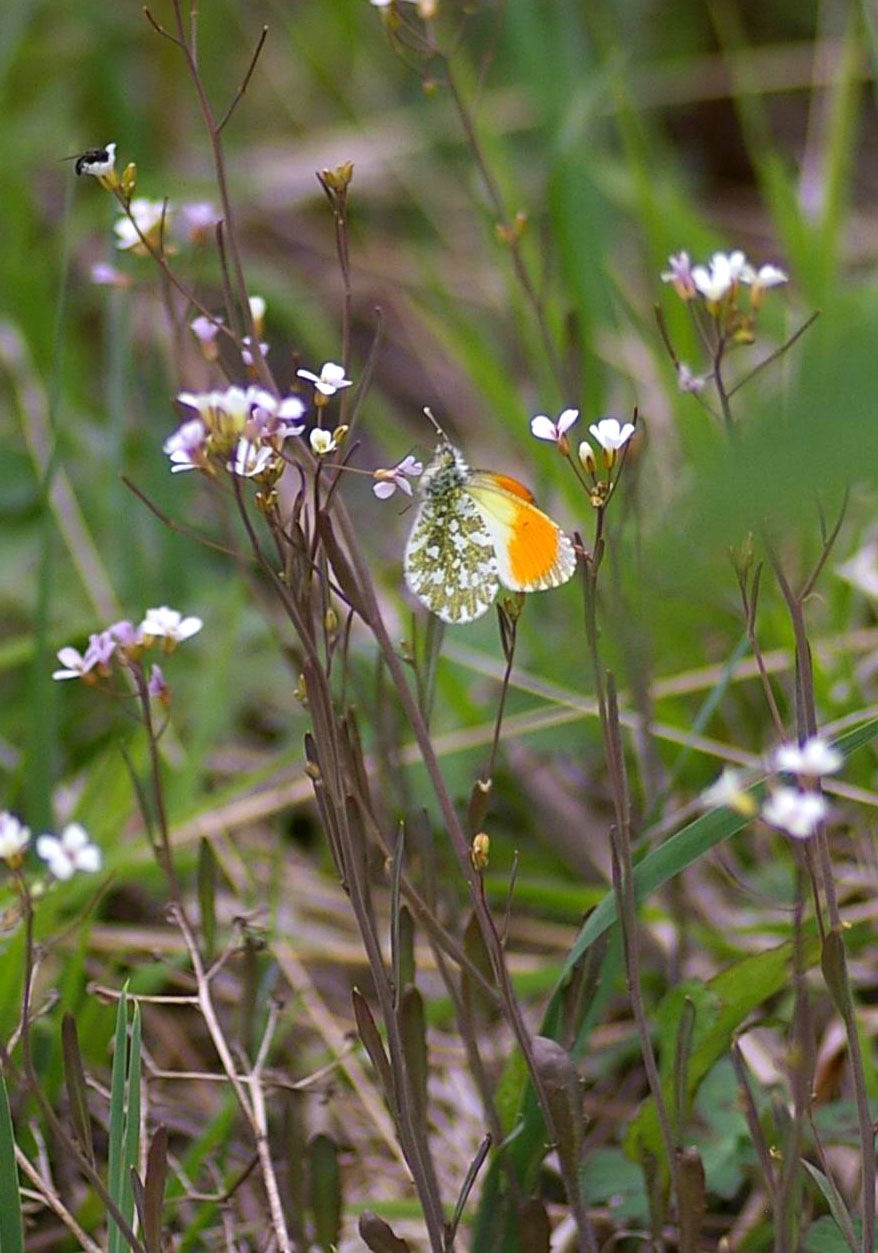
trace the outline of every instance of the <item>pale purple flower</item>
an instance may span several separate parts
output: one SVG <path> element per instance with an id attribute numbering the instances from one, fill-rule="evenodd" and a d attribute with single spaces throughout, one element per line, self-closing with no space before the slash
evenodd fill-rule
<path id="1" fill-rule="evenodd" d="M 96 262 L 91 267 L 90 274 L 91 282 L 96 285 L 110 286 L 122 289 L 129 287 L 131 283 L 129 276 L 123 273 L 107 262 Z"/>
<path id="2" fill-rule="evenodd" d="M 218 335 L 223 321 L 222 317 L 210 318 L 204 315 L 199 315 L 190 322 L 190 328 L 198 340 L 205 360 L 213 362 L 219 358 L 219 350 Z"/>
<path id="3" fill-rule="evenodd" d="M 99 848 L 91 842 L 85 829 L 78 823 L 67 824 L 59 838 L 51 835 L 41 835 L 36 842 L 37 855 L 47 863 L 50 873 L 58 880 L 67 881 L 78 871 L 96 873 L 101 869 L 102 860 Z"/>
<path id="4" fill-rule="evenodd" d="M 162 703 L 167 705 L 170 701 L 170 689 L 160 666 L 153 664 L 151 670 L 150 677 L 148 683 L 148 691 L 150 698 L 159 700 Z"/>
<path id="5" fill-rule="evenodd" d="M 181 220 L 179 224 L 186 238 L 192 243 L 206 243 L 209 235 L 214 229 L 221 216 L 213 204 L 206 201 L 201 202 L 183 203 L 178 212 Z"/>
<path id="6" fill-rule="evenodd" d="M 0 859 L 10 864 L 18 864 L 25 849 L 30 841 L 31 835 L 30 829 L 26 826 L 14 815 L 6 810 L 0 810 Z"/>
<path id="7" fill-rule="evenodd" d="M 679 297 L 684 300 L 690 300 L 696 297 L 697 289 L 693 280 L 689 253 L 682 251 L 668 257 L 669 269 L 661 273 L 660 277 L 662 282 L 671 283 Z"/>
<path id="8" fill-rule="evenodd" d="M 843 754 L 835 747 L 819 736 L 808 738 L 803 744 L 786 743 L 779 746 L 774 755 L 773 762 L 775 770 L 779 771 L 808 776 L 813 778 L 838 772 L 844 764 Z"/>
<path id="9" fill-rule="evenodd" d="M 377 480 L 373 485 L 373 493 L 380 499 L 390 498 L 398 489 L 410 497 L 412 496 L 412 487 L 407 477 L 419 477 L 423 472 L 423 463 L 415 459 L 414 455 L 408 455 L 394 467 L 387 469 L 378 469 L 373 472 L 373 477 Z"/>
<path id="10" fill-rule="evenodd" d="M 241 357 L 244 363 L 248 366 L 252 366 L 253 362 L 253 354 L 251 350 L 251 338 L 245 335 L 242 339 Z M 259 346 L 260 355 L 264 358 L 269 350 L 269 343 L 260 341 Z"/>
<path id="11" fill-rule="evenodd" d="M 829 807 L 824 797 L 817 792 L 797 789 L 792 787 L 779 787 L 773 791 L 763 806 L 761 817 L 766 823 L 779 829 L 796 839 L 810 839 L 828 814 Z"/>
<path id="12" fill-rule="evenodd" d="M 194 616 L 184 617 L 177 611 L 164 606 L 149 609 L 139 628 L 140 633 L 144 640 L 159 637 L 164 638 L 170 643 L 175 644 L 183 641 L 200 631 L 203 625 L 202 620 Z"/>
<path id="13" fill-rule="evenodd" d="M 163 443 L 163 451 L 170 457 L 172 474 L 196 468 L 203 464 L 205 456 L 205 446 L 208 435 L 207 428 L 201 418 L 194 418 L 185 422 L 170 436 Z"/>
<path id="14" fill-rule="evenodd" d="M 108 632 L 116 642 L 121 649 L 130 650 L 138 647 L 141 641 L 137 631 L 129 620 L 122 620 L 108 627 Z"/>
<path id="15" fill-rule="evenodd" d="M 106 673 L 117 643 L 109 631 L 90 635 L 88 647 L 83 655 L 77 649 L 67 646 L 58 651 L 57 656 L 63 668 L 53 671 L 52 678 L 58 680 L 73 678 L 86 678 L 94 669 L 101 673 Z"/>
<path id="16" fill-rule="evenodd" d="M 566 433 L 579 418 L 579 410 L 572 408 L 567 408 L 560 415 L 557 422 L 542 414 L 534 416 L 531 421 L 531 432 L 534 437 L 561 445 L 562 441 L 566 447 Z"/>
<path id="17" fill-rule="evenodd" d="M 679 362 L 677 368 L 677 384 L 679 391 L 686 393 L 697 394 L 701 392 L 706 384 L 706 380 L 704 376 L 695 375 L 689 366 L 684 362 Z"/>
<path id="18" fill-rule="evenodd" d="M 319 375 L 315 374 L 309 370 L 301 369 L 297 371 L 298 376 L 313 382 L 316 390 L 325 396 L 330 397 L 340 390 L 351 385 L 353 381 L 345 377 L 343 366 L 331 362 L 325 362 L 321 368 Z"/>

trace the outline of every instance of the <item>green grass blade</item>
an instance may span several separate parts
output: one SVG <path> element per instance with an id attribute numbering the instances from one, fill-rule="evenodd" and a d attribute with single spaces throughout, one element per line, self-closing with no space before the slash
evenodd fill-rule
<path id="1" fill-rule="evenodd" d="M 122 1168 L 122 1191 L 120 1207 L 129 1224 L 133 1223 L 135 1205 L 131 1177 L 132 1169 L 138 1166 L 140 1142 L 141 1088 L 141 1042 L 142 1022 L 139 1004 L 135 1003 L 133 1015 L 126 1088 L 127 1092 L 124 1143 L 124 1158 Z"/>
<path id="2" fill-rule="evenodd" d="M 24 1253 L 24 1241 L 17 1168 L 16 1164 L 14 1132 L 4 1078 L 0 1072 L 0 1253 Z"/>
<path id="3" fill-rule="evenodd" d="M 127 1023 L 127 994 L 124 988 L 117 1007 L 110 1095 L 108 1161 L 108 1192 L 121 1211 L 124 1203 L 123 1193 L 128 1191 L 124 1177 L 125 1171 L 124 1148 Z M 113 1219 L 108 1219 L 108 1253 L 122 1253 L 126 1247 L 121 1231 Z"/>

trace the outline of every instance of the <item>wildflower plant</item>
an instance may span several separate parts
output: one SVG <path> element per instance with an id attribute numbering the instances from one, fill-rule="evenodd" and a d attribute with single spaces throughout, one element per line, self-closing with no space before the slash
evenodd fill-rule
<path id="1" fill-rule="evenodd" d="M 876 1197 L 870 1047 L 861 1028 L 843 911 L 862 900 L 839 877 L 836 841 L 848 839 L 854 801 L 847 759 L 878 733 L 876 719 L 828 727 L 808 624 L 845 518 L 846 498 L 832 524 L 817 503 L 818 558 L 799 576 L 771 518 L 750 516 L 727 581 L 737 585 L 742 651 L 709 679 L 710 697 L 681 731 L 655 715 L 655 699 L 684 700 L 703 674 L 656 682 L 631 570 L 641 579 L 639 467 L 653 454 L 653 402 L 642 415 L 617 382 L 607 406 L 573 343 L 582 328 L 544 293 L 526 211 L 508 202 L 458 59 L 470 27 L 436 0 L 363 0 L 363 10 L 430 97 L 444 92 L 477 180 L 528 349 L 539 351 L 538 379 L 492 377 L 494 395 L 510 397 L 507 433 L 535 478 L 558 471 L 570 490 L 542 512 L 528 486 L 505 472 L 499 421 L 491 431 L 489 469 L 472 469 L 462 449 L 470 434 L 449 397 L 431 456 L 385 420 L 370 389 L 382 334 L 365 344 L 349 216 L 360 186 L 353 161 L 319 171 L 340 278 L 338 342 L 298 345 L 281 333 L 284 310 L 254 292 L 226 164 L 225 133 L 258 68 L 265 30 L 224 112 L 216 111 L 201 70 L 197 11 L 170 0 L 171 25 L 147 9 L 151 30 L 173 49 L 194 90 L 214 164 L 216 191 L 191 201 L 128 161 L 123 138 L 79 156 L 75 169 L 112 198 L 119 213 L 108 234 L 114 260 L 92 276 L 116 301 L 137 300 L 155 278 L 172 342 L 165 412 L 144 437 L 164 481 L 160 504 L 139 481 L 130 486 L 159 522 L 238 571 L 291 672 L 268 716 L 303 719 L 296 797 L 309 796 L 330 874 L 359 945 L 340 960 L 322 931 L 320 980 L 303 973 L 295 943 L 306 894 L 287 844 L 272 854 L 273 893 L 260 896 L 259 859 L 231 812 L 262 797 L 238 793 L 191 852 L 191 819 L 176 812 L 180 777 L 202 770 L 212 787 L 226 769 L 222 753 L 190 763 L 187 726 L 175 724 L 177 676 L 199 652 L 218 657 L 227 626 L 224 599 L 194 613 L 160 604 L 129 620 L 105 617 L 57 651 L 57 700 L 85 702 L 93 719 L 123 714 L 130 733 L 120 754 L 140 818 L 121 824 L 126 842 L 148 845 L 161 877 L 164 955 L 141 978 L 93 992 L 116 1005 L 110 1085 L 88 1084 L 75 1018 L 63 1018 L 64 1114 L 43 1071 L 51 1023 L 43 972 L 66 940 L 50 932 L 77 880 L 97 894 L 75 925 L 89 926 L 116 863 L 80 815 L 47 830 L 25 812 L 0 811 L 0 883 L 15 905 L 6 922 L 23 937 L 20 1014 L 0 1053 L 4 1083 L 16 1077 L 76 1179 L 52 1173 L 0 1089 L 0 1237 L 20 1203 L 17 1170 L 82 1248 L 155 1253 L 212 1222 L 225 1245 L 291 1253 L 352 1246 L 351 1221 L 343 1234 L 342 1163 L 334 1110 L 358 1102 L 385 1147 L 382 1169 L 361 1171 L 380 1208 L 391 1159 L 413 1230 L 360 1206 L 357 1236 L 371 1250 L 597 1249 L 622 1241 L 701 1248 L 709 1196 L 723 1196 L 717 1231 L 762 1222 L 754 1248 L 807 1249 L 805 1185 L 852 1250 L 873 1253 Z M 762 338 L 765 304 L 795 297 L 787 271 L 734 250 L 696 261 L 680 250 L 651 281 L 691 317 L 705 360 L 682 362 L 659 310 L 659 331 L 681 390 L 713 414 L 732 442 L 752 377 L 790 349 L 809 324 L 730 382 L 730 363 Z M 567 833 L 578 866 L 593 858 L 597 877 L 576 901 L 560 975 L 519 961 L 516 886 L 535 890 L 534 851 L 514 832 L 516 805 L 530 794 Z M 859 1183 L 849 1187 L 825 1155 L 815 1105 L 815 1018 L 840 1017 L 856 1123 Z M 771 928 L 743 925 L 745 956 L 728 965 L 729 939 L 703 946 L 723 884 L 706 863 L 721 844 L 744 852 L 727 878 L 744 893 L 764 860 L 787 874 L 791 895 L 766 912 Z M 715 1075 L 728 1077 L 747 1126 L 749 1182 L 721 1190 L 703 1124 L 723 1119 L 699 1101 Z M 521 727 L 541 729 L 521 696 L 541 697 L 560 745 L 564 715 L 585 716 L 596 734 L 537 770 L 505 748 Z M 748 699 L 771 730 L 750 752 L 725 744 L 704 725 L 721 715 L 746 651 Z M 216 1153 L 169 1111 L 165 1082 L 219 1088 Z M 746 1038 L 754 1022 L 778 1034 L 778 1076 L 756 1096 Z M 774 579 L 792 644 L 782 659 L 762 648 L 763 571 Z M 482 694 L 443 686 L 452 663 L 493 681 L 486 724 L 463 726 Z M 238 657 L 224 689 L 207 667 L 202 705 L 239 700 L 250 658 Z M 520 659 L 536 642 L 586 685 L 554 685 Z M 310 1075 L 292 1044 L 305 1015 L 317 1025 L 324 1054 Z M 453 1093 L 441 1094 L 432 1008 L 458 1061 Z M 466 624 L 495 607 L 496 637 L 481 653 L 464 643 Z M 691 786 L 690 752 L 728 760 L 712 784 Z M 548 990 L 542 1022 L 525 999 L 530 975 Z M 466 1119 L 470 1133 L 463 1161 L 447 1145 Z M 614 1213 L 633 1167 L 632 1216 Z M 482 745 L 481 766 L 442 760 Z M 153 1011 L 181 1019 L 153 1037 Z M 408 619 L 402 570 L 421 604 Z M 451 733 L 433 728 L 439 699 L 443 719 L 461 716 Z M 748 1185 L 760 1201 L 729 1217 Z M 698 869 L 706 905 L 681 876 Z M 344 1031 L 325 1005 L 343 998 Z M 210 1057 L 200 1073 L 187 1066 L 191 1052 Z M 599 1190 L 601 1153 L 613 1182 Z"/>

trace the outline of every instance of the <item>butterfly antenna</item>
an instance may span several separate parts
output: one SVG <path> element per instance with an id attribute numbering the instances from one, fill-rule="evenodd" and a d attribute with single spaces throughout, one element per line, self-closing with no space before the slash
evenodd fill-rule
<path id="1" fill-rule="evenodd" d="M 423 406 L 423 412 L 439 435 L 444 441 L 448 442 L 448 437 L 441 426 L 436 419 L 432 411 L 428 406 Z"/>

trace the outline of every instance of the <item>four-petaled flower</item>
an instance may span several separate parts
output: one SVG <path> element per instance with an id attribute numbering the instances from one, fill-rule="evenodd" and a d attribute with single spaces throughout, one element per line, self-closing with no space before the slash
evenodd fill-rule
<path id="1" fill-rule="evenodd" d="M 95 676 L 91 673 L 95 671 L 105 676 L 109 671 L 109 663 L 116 646 L 116 641 L 110 631 L 90 635 L 89 644 L 84 654 L 80 654 L 75 648 L 67 646 L 58 651 L 57 656 L 63 668 L 53 671 L 52 678 L 58 680 L 73 678 L 80 678 L 88 682 L 95 682 Z"/>
<path id="2" fill-rule="evenodd" d="M 139 630 L 144 640 L 159 637 L 164 638 L 171 647 L 189 638 L 201 630 L 203 624 L 201 619 L 194 616 L 184 617 L 177 611 L 164 606 L 148 610 Z"/>
<path id="3" fill-rule="evenodd" d="M 95 874 L 101 868 L 102 860 L 99 848 L 89 840 L 88 834 L 80 824 L 74 822 L 67 825 L 62 832 L 60 838 L 48 834 L 39 836 L 36 842 L 37 855 L 47 863 L 50 872 L 57 880 L 68 881 L 77 870 Z"/>
<path id="4" fill-rule="evenodd" d="M 538 439 L 554 442 L 565 455 L 569 450 L 569 444 L 566 437 L 566 433 L 579 418 L 579 410 L 572 408 L 566 408 L 560 415 L 557 422 L 542 414 L 535 415 L 531 421 L 531 434 Z"/>
<path id="5" fill-rule="evenodd" d="M 417 477 L 423 473 L 423 464 L 412 455 L 408 455 L 393 468 L 380 468 L 373 471 L 373 477 L 376 481 L 373 485 L 373 493 L 380 499 L 386 499 L 392 496 L 398 488 L 407 496 L 412 496 L 412 487 L 406 476 Z"/>
<path id="6" fill-rule="evenodd" d="M 695 286 L 708 302 L 717 303 L 730 293 L 743 276 L 748 268 L 745 254 L 740 249 L 727 254 L 715 251 L 709 263 L 709 268 L 702 265 L 693 266 L 691 276 Z"/>
<path id="7" fill-rule="evenodd" d="M 768 288 L 788 283 L 788 275 L 778 267 L 772 264 L 763 264 L 758 270 L 748 263 L 743 267 L 740 277 L 742 282 L 746 283 L 755 288 Z"/>
<path id="8" fill-rule="evenodd" d="M 817 778 L 827 774 L 835 773 L 842 768 L 844 761 L 842 753 L 835 747 L 817 735 L 808 739 L 802 744 L 787 743 L 779 746 L 774 755 L 774 767 L 777 771 Z"/>
<path id="9" fill-rule="evenodd" d="M 321 368 L 319 375 L 303 368 L 297 371 L 298 376 L 311 381 L 318 392 L 324 396 L 331 397 L 339 390 L 352 385 L 352 380 L 345 377 L 344 367 L 332 362 L 325 362 Z"/>
<path id="10" fill-rule="evenodd" d="M 626 445 L 635 432 L 635 426 L 631 423 L 620 424 L 616 418 L 608 417 L 600 420 L 596 423 L 590 425 L 589 430 L 591 434 L 603 450 L 605 463 L 608 469 L 614 465 L 617 457 L 618 451 Z"/>
<path id="11" fill-rule="evenodd" d="M 660 274 L 661 281 L 671 283 L 680 298 L 687 301 L 695 298 L 698 293 L 693 277 L 689 255 L 685 250 L 668 257 L 669 269 Z"/>
<path id="12" fill-rule="evenodd" d="M 171 212 L 169 206 L 164 201 L 154 201 L 144 198 L 133 199 L 128 208 L 128 213 L 118 218 L 114 224 L 114 230 L 117 237 L 116 246 L 121 250 L 129 250 L 141 255 L 149 251 L 141 237 L 145 238 L 148 243 L 153 245 L 157 243 L 160 232 L 167 227 Z"/>
<path id="13" fill-rule="evenodd" d="M 6 862 L 10 866 L 15 867 L 20 864 L 23 853 L 31 838 L 31 832 L 17 817 L 8 811 L 2 810 L 0 814 L 0 859 Z"/>
<path id="14" fill-rule="evenodd" d="M 810 839 L 828 814 L 829 807 L 824 797 L 816 792 L 783 786 L 775 789 L 764 804 L 761 816 L 766 823 L 779 829 L 796 839 Z"/>

